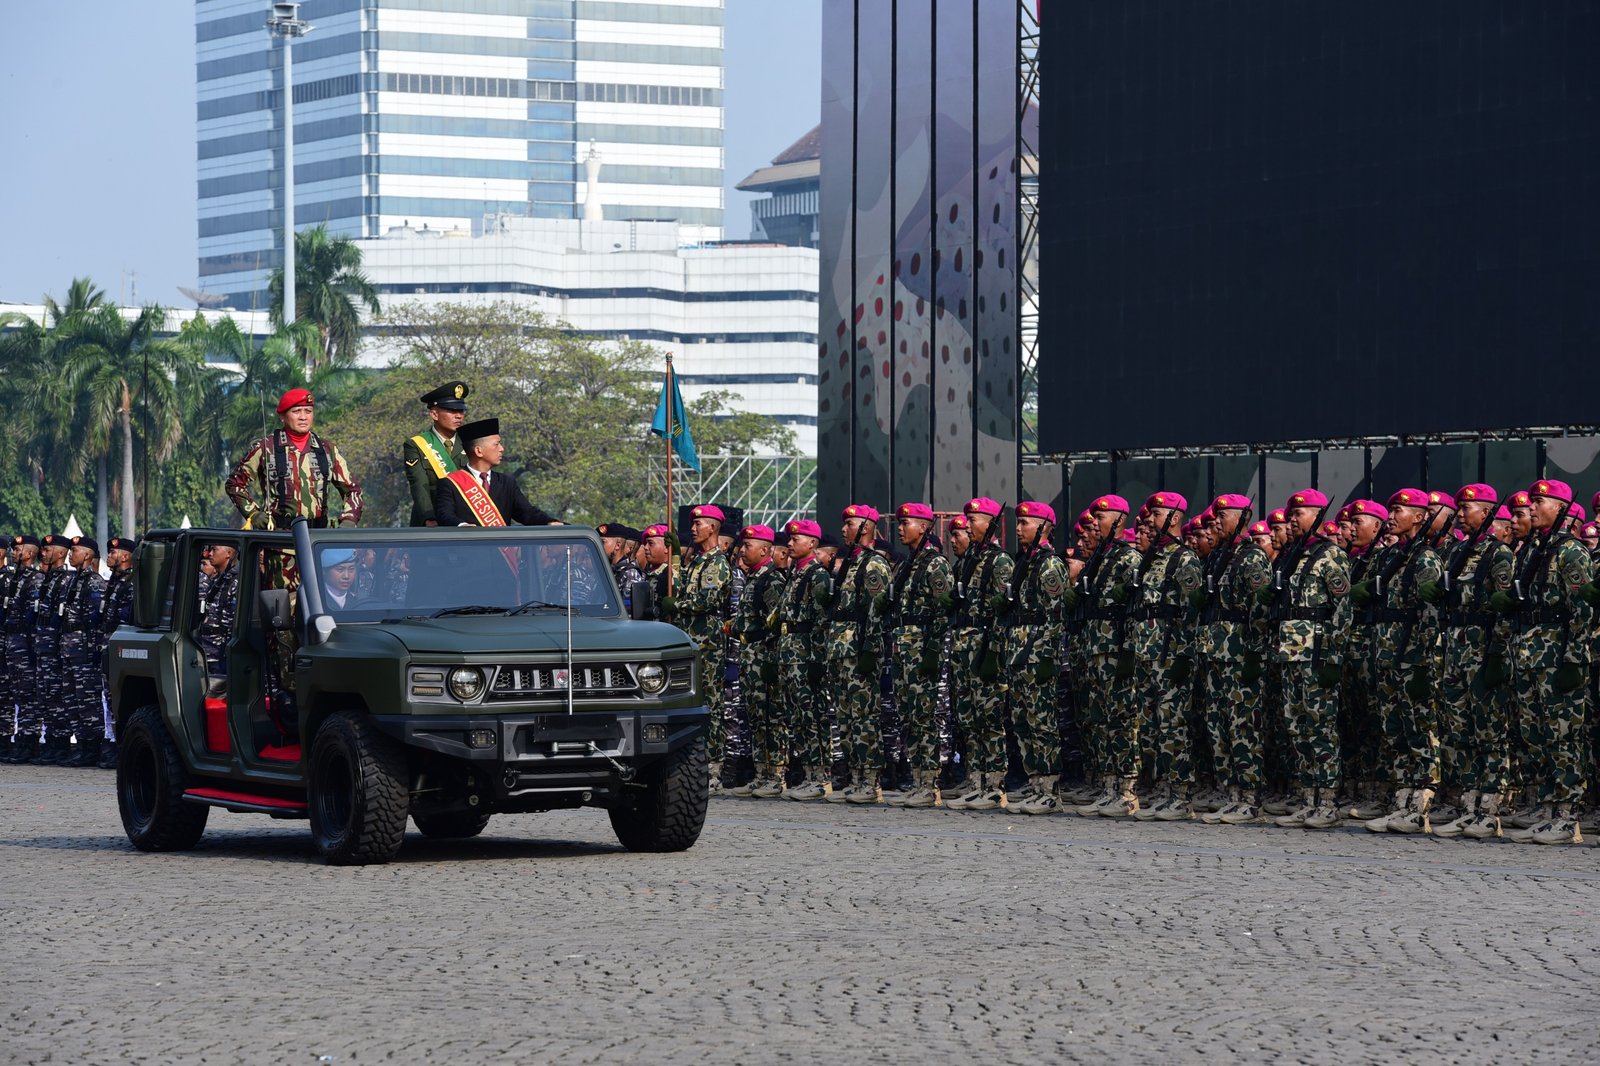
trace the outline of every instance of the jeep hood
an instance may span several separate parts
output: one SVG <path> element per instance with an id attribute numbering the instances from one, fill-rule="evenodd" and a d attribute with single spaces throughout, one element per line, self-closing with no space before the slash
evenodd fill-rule
<path id="1" fill-rule="evenodd" d="M 490 654 L 513 655 L 545 655 L 563 652 L 566 646 L 566 617 L 558 612 L 514 617 L 491 615 L 408 620 L 377 625 L 378 629 L 402 643 L 409 653 L 466 656 Z M 695 649 L 682 631 L 668 624 L 617 619 L 574 616 L 572 620 L 572 639 L 576 654 L 585 656 L 678 651 L 691 655 Z"/>

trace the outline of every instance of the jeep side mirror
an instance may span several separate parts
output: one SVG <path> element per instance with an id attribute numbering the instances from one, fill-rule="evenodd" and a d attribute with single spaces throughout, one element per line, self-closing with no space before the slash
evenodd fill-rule
<path id="1" fill-rule="evenodd" d="M 631 587 L 630 615 L 633 620 L 652 620 L 657 616 L 653 583 L 646 580 L 633 583 Z"/>
<path id="2" fill-rule="evenodd" d="M 338 626 L 333 616 L 326 614 L 321 614 L 309 619 L 307 639 L 310 644 L 318 644 L 325 643 Z"/>
<path id="3" fill-rule="evenodd" d="M 290 591 L 281 589 L 260 590 L 258 597 L 258 609 L 262 625 L 267 629 L 273 631 L 288 631 L 293 625 L 293 617 Z"/>

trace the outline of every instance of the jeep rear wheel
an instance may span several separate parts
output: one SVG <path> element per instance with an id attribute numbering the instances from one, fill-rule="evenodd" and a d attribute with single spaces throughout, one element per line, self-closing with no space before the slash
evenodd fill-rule
<path id="1" fill-rule="evenodd" d="M 334 713 L 322 723 L 315 736 L 308 766 L 308 795 L 310 822 L 317 850 L 330 865 L 359 865 L 387 863 L 397 854 L 403 840 L 409 804 L 406 764 L 402 748 L 375 728 L 363 715 L 349 711 Z"/>
<path id="2" fill-rule="evenodd" d="M 120 733 L 116 780 L 119 811 L 127 835 L 132 844 L 141 851 L 175 851 L 193 849 L 205 830 L 210 807 L 183 801 L 188 778 L 179 751 L 169 735 L 157 706 L 144 706 L 135 711 Z"/>
<path id="3" fill-rule="evenodd" d="M 470 811 L 425 815 L 412 814 L 412 820 L 424 836 L 437 839 L 457 839 L 474 837 L 483 832 L 490 820 L 490 814 Z"/>
<path id="4" fill-rule="evenodd" d="M 630 806 L 612 808 L 609 813 L 613 828 L 621 844 L 630 851 L 649 852 L 685 851 L 696 842 L 704 824 L 708 801 L 708 761 L 706 740 L 703 734 L 687 746 L 673 753 L 653 766 L 645 777 L 643 790 L 631 790 L 635 802 Z"/>

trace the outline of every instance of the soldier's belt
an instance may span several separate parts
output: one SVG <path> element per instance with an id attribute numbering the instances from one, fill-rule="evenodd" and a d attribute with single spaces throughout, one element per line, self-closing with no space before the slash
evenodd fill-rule
<path id="1" fill-rule="evenodd" d="M 1366 620 L 1371 623 L 1415 623 L 1419 620 L 1420 612 L 1418 608 L 1374 608 L 1369 610 Z"/>
<path id="2" fill-rule="evenodd" d="M 1014 626 L 1027 626 L 1048 624 L 1052 620 L 1043 612 L 1030 611 L 1019 613 L 1011 623 Z"/>
<path id="3" fill-rule="evenodd" d="M 1324 606 L 1320 607 L 1289 607 L 1282 617 L 1286 620 L 1309 621 L 1332 621 L 1334 610 L 1332 606 Z"/>
<path id="4" fill-rule="evenodd" d="M 1135 620 L 1176 620 L 1180 613 L 1178 606 L 1167 604 L 1159 604 L 1157 605 L 1144 605 L 1129 609 L 1128 617 Z"/>
<path id="5" fill-rule="evenodd" d="M 1239 624 L 1246 624 L 1249 620 L 1249 612 L 1242 608 L 1215 608 L 1212 613 L 1212 621 Z"/>
<path id="6" fill-rule="evenodd" d="M 1569 623 L 1572 619 L 1571 609 L 1564 607 L 1540 607 L 1522 611 L 1521 618 L 1530 623 L 1538 625 L 1563 625 Z"/>
<path id="7" fill-rule="evenodd" d="M 792 635 L 803 635 L 811 633 L 816 625 L 813 621 L 806 622 L 785 622 L 781 623 L 779 631 L 781 635 L 787 636 Z"/>
<path id="8" fill-rule="evenodd" d="M 1120 606 L 1115 607 L 1088 607 L 1082 612 L 1085 620 L 1094 621 L 1120 621 L 1127 616 L 1127 609 Z"/>
<path id="9" fill-rule="evenodd" d="M 895 625 L 899 627 L 923 627 L 937 624 L 944 616 L 933 614 L 926 615 L 903 615 L 896 618 Z"/>
<path id="10" fill-rule="evenodd" d="M 1477 611 L 1457 610 L 1444 613 L 1443 618 L 1446 625 L 1455 627 L 1474 626 L 1490 628 L 1497 624 L 1501 616 L 1491 611 Z"/>

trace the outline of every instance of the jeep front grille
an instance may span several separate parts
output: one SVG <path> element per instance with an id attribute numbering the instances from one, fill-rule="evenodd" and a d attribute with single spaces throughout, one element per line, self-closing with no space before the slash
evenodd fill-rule
<path id="1" fill-rule="evenodd" d="M 565 666 L 524 664 L 506 664 L 497 667 L 486 700 L 492 702 L 549 700 L 556 702 L 567 698 L 567 671 Z M 609 699 L 639 697 L 639 688 L 632 672 L 624 663 L 599 663 L 595 664 L 574 664 L 573 671 L 573 699 Z"/>

